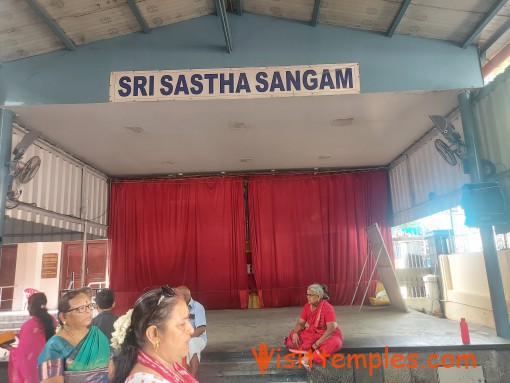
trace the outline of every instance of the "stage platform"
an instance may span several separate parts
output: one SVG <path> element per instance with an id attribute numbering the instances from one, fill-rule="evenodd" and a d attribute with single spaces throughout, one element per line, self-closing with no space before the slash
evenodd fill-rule
<path id="1" fill-rule="evenodd" d="M 338 324 L 342 332 L 344 341 L 343 349 L 356 350 L 378 350 L 388 346 L 393 349 L 409 347 L 421 348 L 432 347 L 463 347 L 458 322 L 435 317 L 412 310 L 407 313 L 394 311 L 390 306 L 380 307 L 363 306 L 360 312 L 359 306 L 336 306 L 335 310 Z M 272 347 L 282 346 L 283 337 L 287 335 L 295 325 L 301 311 L 302 307 L 291 307 L 289 308 L 237 310 L 211 310 L 206 312 L 207 318 L 208 352 L 225 351 L 245 351 L 264 343 Z M 495 329 L 469 323 L 472 346 L 494 346 L 501 345 L 510 347 L 510 341 L 497 337 Z"/>
<path id="2" fill-rule="evenodd" d="M 483 373 L 486 383 L 510 382 L 510 341 L 496 336 L 496 330 L 470 323 L 471 345 L 462 345 L 459 325 L 457 321 L 439 318 L 411 310 L 407 313 L 395 311 L 390 307 L 363 307 L 337 306 L 335 310 L 339 326 L 343 334 L 344 344 L 341 353 L 346 354 L 379 354 L 384 358 L 385 352 L 391 357 L 398 352 L 406 356 L 416 352 L 419 363 L 418 369 L 383 367 L 370 371 L 366 368 L 345 368 L 341 370 L 315 366 L 309 374 L 302 368 L 285 369 L 276 365 L 276 355 L 280 354 L 282 363 L 287 350 L 281 349 L 283 337 L 288 334 L 295 324 L 301 311 L 301 307 L 269 309 L 231 310 L 207 310 L 207 323 L 208 345 L 203 354 L 202 369 L 199 375 L 200 381 L 205 383 L 226 382 L 308 382 L 312 383 L 333 382 L 371 382 L 382 383 L 403 382 L 438 383 L 441 368 L 422 367 L 429 356 L 437 352 L 439 360 L 445 355 L 472 354 L 476 356 L 478 368 L 461 371 L 460 381 L 453 377 L 448 379 L 454 382 L 470 382 L 473 375 L 473 382 L 479 382 L 476 377 Z M 263 376 L 253 354 L 252 349 L 259 353 L 261 344 L 267 344 L 269 351 L 274 347 L 275 352 Z"/>
<path id="3" fill-rule="evenodd" d="M 238 383 L 267 382 L 324 383 L 335 382 L 406 383 L 483 382 L 481 375 L 486 383 L 510 383 L 510 341 L 496 336 L 495 329 L 469 323 L 471 345 L 462 345 L 458 322 L 434 317 L 412 310 L 408 313 L 397 312 L 390 307 L 363 307 L 337 306 L 335 310 L 339 326 L 343 334 L 344 346 L 340 352 L 344 355 L 379 355 L 384 359 L 386 352 L 390 358 L 399 353 L 406 357 L 413 353 L 417 354 L 419 369 L 383 367 L 371 369 L 362 367 L 336 368 L 316 366 L 309 373 L 301 367 L 283 368 L 284 357 L 288 352 L 282 348 L 283 337 L 289 333 L 299 317 L 301 307 L 269 309 L 230 310 L 210 310 L 206 312 L 207 322 L 208 345 L 203 354 L 199 377 L 200 383 Z M 442 367 L 436 368 L 422 367 L 433 352 L 437 354 L 436 362 L 445 355 L 470 354 L 476 355 L 477 369 L 449 369 L 450 373 L 455 370 L 464 375 L 440 379 L 440 374 L 445 372 Z M 266 344 L 269 351 L 274 347 L 274 352 L 263 375 L 251 349 L 260 354 L 261 344 Z M 10 314 L 0 313 L 0 319 L 8 320 L 16 328 L 29 317 L 24 313 Z M 7 364 L 5 359 L 0 365 L 0 382 L 7 381 Z M 281 365 L 277 364 L 277 354 L 281 359 Z M 10 327 L 4 321 L 4 328 Z"/>

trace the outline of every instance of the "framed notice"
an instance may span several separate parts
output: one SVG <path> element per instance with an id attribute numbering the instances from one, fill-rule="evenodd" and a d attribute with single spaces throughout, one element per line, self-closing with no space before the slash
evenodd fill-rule
<path id="1" fill-rule="evenodd" d="M 58 255 L 58 253 L 45 253 L 47 254 L 43 254 L 42 264 L 41 277 L 42 279 L 53 278 L 57 278 Z"/>

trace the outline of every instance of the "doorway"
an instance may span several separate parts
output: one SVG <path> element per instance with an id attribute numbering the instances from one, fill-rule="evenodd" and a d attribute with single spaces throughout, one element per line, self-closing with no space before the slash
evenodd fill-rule
<path id="1" fill-rule="evenodd" d="M 81 266 L 83 243 L 81 242 L 64 242 L 62 245 L 62 260 L 60 282 L 60 289 L 77 288 L 81 287 Z M 87 241 L 86 261 L 85 286 L 92 283 L 102 288 L 106 280 L 107 268 L 107 260 L 108 244 L 107 240 Z M 71 287 L 73 272 L 74 274 L 74 285 Z"/>
<path id="2" fill-rule="evenodd" d="M 17 245 L 4 245 L 2 248 L 2 252 L 0 264 L 0 311 L 11 311 L 12 309 L 14 290 L 16 268 L 17 256 Z"/>

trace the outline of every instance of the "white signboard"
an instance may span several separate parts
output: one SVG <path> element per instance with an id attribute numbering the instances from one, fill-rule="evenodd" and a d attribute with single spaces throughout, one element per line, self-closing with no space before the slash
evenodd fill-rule
<path id="1" fill-rule="evenodd" d="M 322 95 L 351 94 L 360 93 L 359 64 L 328 64 L 325 65 L 246 68 L 232 68 L 188 70 L 112 72 L 110 79 L 110 102 L 145 101 L 182 100 L 199 99 L 223 99 Z"/>

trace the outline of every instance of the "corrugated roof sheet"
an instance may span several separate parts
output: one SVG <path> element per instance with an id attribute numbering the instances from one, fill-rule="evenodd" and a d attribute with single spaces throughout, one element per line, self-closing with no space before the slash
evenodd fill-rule
<path id="1" fill-rule="evenodd" d="M 142 30 L 126 0 L 37 0 L 40 5 L 68 38 L 78 45 L 137 32 Z M 495 5 L 498 0 L 412 0 L 395 33 L 451 41 L 457 44 L 463 43 Z M 24 1 L 14 0 L 5 0 L 0 3 L 0 61 L 8 61 L 41 54 L 64 48 L 63 44 Z M 380 33 L 387 33 L 402 5 L 404 0 L 322 0 L 317 22 L 347 27 L 363 29 Z M 136 4 L 148 26 L 154 28 L 215 13 L 216 9 L 214 0 L 137 0 Z M 243 11 L 293 20 L 311 22 L 315 0 L 244 0 Z M 482 47 L 510 18 L 510 5 L 506 4 L 487 25 L 476 41 Z M 489 59 L 510 42 L 509 33 L 503 35 L 487 52 Z M 234 11 L 232 1 L 227 1 L 227 10 Z"/>

